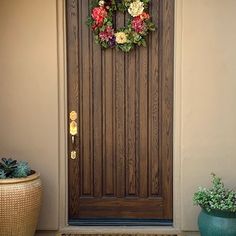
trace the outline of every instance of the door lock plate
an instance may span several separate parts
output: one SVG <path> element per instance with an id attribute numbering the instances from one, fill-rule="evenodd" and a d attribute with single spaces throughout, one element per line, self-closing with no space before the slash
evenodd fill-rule
<path id="1" fill-rule="evenodd" d="M 77 155 L 76 151 L 71 151 L 71 159 L 74 160 L 77 158 Z"/>

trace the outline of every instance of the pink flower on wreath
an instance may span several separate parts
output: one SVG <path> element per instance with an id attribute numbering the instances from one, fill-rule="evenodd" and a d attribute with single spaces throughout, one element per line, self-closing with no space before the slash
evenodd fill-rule
<path id="1" fill-rule="evenodd" d="M 111 26 L 107 26 L 105 30 L 99 33 L 99 36 L 102 41 L 107 41 L 107 42 L 113 38 L 114 34 L 114 30 Z"/>
<path id="2" fill-rule="evenodd" d="M 146 20 L 150 19 L 150 15 L 148 13 L 144 12 L 140 15 L 139 16 L 141 20 Z"/>
<path id="3" fill-rule="evenodd" d="M 95 20 L 96 24 L 97 25 L 101 26 L 104 20 L 104 18 L 108 17 L 107 16 L 107 12 L 105 8 L 104 10 L 104 7 L 96 7 L 92 10 L 92 14 L 91 15 L 94 20 Z"/>
<path id="4" fill-rule="evenodd" d="M 136 18 L 135 16 L 131 23 L 132 27 L 135 31 L 135 32 L 139 33 L 143 32 L 146 28 L 146 25 L 144 21 L 138 16 Z"/>

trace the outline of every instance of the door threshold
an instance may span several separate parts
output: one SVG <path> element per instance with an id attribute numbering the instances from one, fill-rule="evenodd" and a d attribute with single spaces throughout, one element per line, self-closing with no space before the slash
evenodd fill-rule
<path id="1" fill-rule="evenodd" d="M 69 234 L 74 235 L 78 234 L 87 235 L 120 235 L 140 235 L 138 236 L 145 235 L 163 235 L 161 236 L 168 235 L 181 235 L 181 231 L 179 229 L 172 226 L 69 226 L 61 228 L 59 235 L 64 235 L 62 236 Z"/>
<path id="2" fill-rule="evenodd" d="M 69 220 L 69 225 L 74 226 L 173 226 L 173 221 L 171 220 L 149 219 L 126 219 L 118 218 L 114 219 L 110 218 L 98 218 L 100 219 L 94 218 L 90 219 L 84 218 L 82 218 L 78 220 Z"/>

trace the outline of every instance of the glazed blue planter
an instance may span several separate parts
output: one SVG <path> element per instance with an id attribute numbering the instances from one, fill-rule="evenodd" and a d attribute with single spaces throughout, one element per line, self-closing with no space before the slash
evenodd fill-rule
<path id="1" fill-rule="evenodd" d="M 202 236 L 236 236 L 236 213 L 228 212 L 213 210 L 209 212 L 204 209 L 202 209 L 199 215 L 198 220 L 198 224 L 201 235 Z"/>

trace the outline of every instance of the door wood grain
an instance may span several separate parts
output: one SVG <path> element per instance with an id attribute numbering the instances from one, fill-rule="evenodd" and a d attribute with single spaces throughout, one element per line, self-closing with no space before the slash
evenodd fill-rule
<path id="1" fill-rule="evenodd" d="M 166 219 L 171 220 L 173 216 L 173 115 L 173 80 L 174 0 L 151 0 L 149 11 L 158 29 L 149 35 L 146 48 L 140 47 L 127 54 L 113 49 L 102 50 L 100 46 L 94 43 L 92 32 L 86 24 L 86 19 L 89 13 L 89 0 L 66 0 L 67 39 L 68 113 L 72 110 L 77 111 L 79 116 L 78 136 L 76 138 L 76 150 L 79 154 L 76 160 L 68 159 L 68 165 L 69 219 L 73 220 L 98 218 L 151 219 Z M 126 15 L 118 13 L 115 21 L 117 27 L 121 27 L 127 19 Z M 72 148 L 68 137 L 69 142 L 68 149 L 69 154 Z"/>

